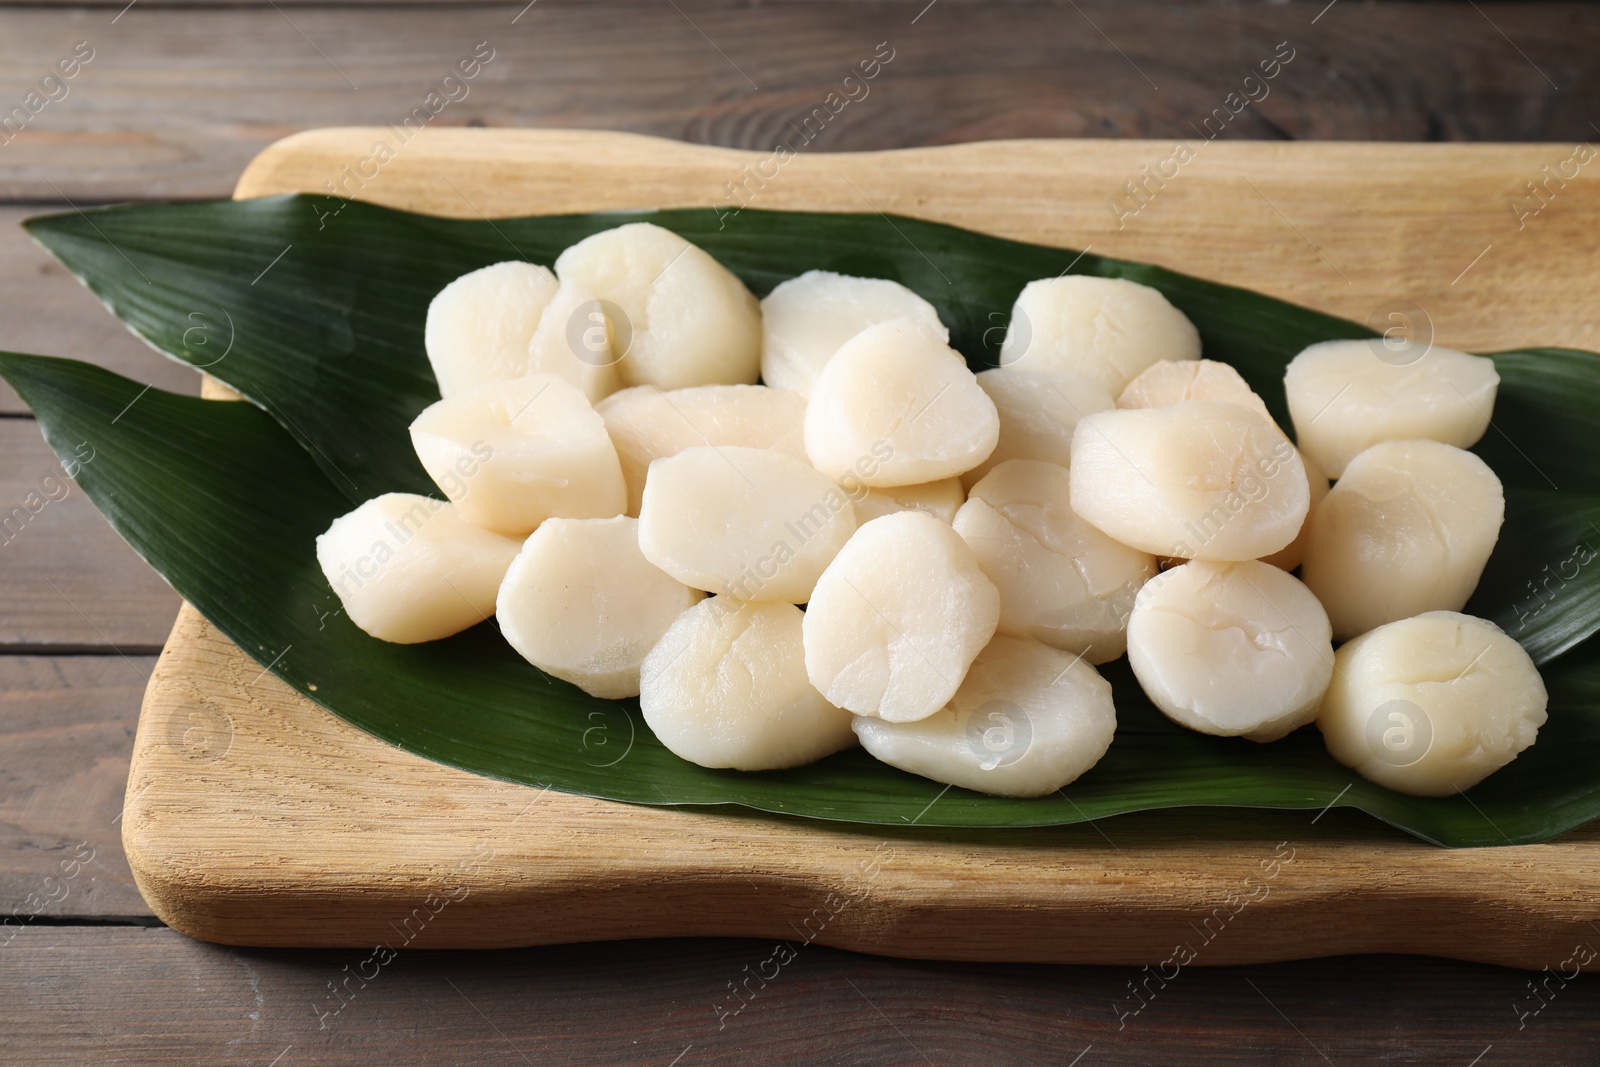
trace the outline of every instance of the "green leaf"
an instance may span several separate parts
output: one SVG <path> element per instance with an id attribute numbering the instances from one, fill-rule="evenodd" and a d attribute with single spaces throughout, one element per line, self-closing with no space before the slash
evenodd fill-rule
<path id="1" fill-rule="evenodd" d="M 1015 296 L 1028 281 L 1068 271 L 1128 278 L 1158 287 L 1195 322 L 1209 351 L 1235 364 L 1286 423 L 1280 378 L 1286 359 L 1312 341 L 1371 334 L 1363 327 L 1262 296 L 1153 267 L 1015 242 L 918 220 L 869 215 L 742 212 L 732 226 L 720 228 L 717 212 L 702 209 L 485 221 L 443 220 L 351 201 L 329 216 L 325 198 L 286 196 L 253 201 L 115 206 L 30 219 L 26 227 L 138 334 L 161 352 L 205 370 L 266 410 L 307 448 L 330 477 L 354 502 L 387 491 L 429 492 L 432 488 L 412 452 L 406 427 L 439 394 L 422 347 L 426 307 L 438 290 L 462 273 L 510 258 L 550 265 L 565 247 L 594 233 L 642 217 L 701 244 L 762 296 L 779 282 L 809 269 L 892 278 L 922 294 L 940 311 L 955 344 L 976 367 L 994 363 Z"/>
<path id="2" fill-rule="evenodd" d="M 1507 513 L 1501 539 L 1474 594 L 1464 610 L 1494 622 L 1523 645 L 1540 665 L 1579 644 L 1600 628 L 1600 584 L 1591 566 L 1600 555 L 1600 494 L 1573 491 L 1559 492 L 1507 488 Z"/>
<path id="3" fill-rule="evenodd" d="M 1559 348 L 1535 348 L 1490 354 L 1502 379 L 1489 432 L 1474 449 L 1508 485 L 1544 490 L 1600 490 L 1600 471 L 1594 461 L 1600 434 L 1600 404 L 1596 403 L 1595 387 L 1600 378 L 1600 354 Z"/>
<path id="4" fill-rule="evenodd" d="M 1560 349 L 1496 353 L 1503 379 L 1494 428 L 1478 449 L 1508 484 L 1508 524 L 1470 610 L 1500 622 L 1543 663 L 1552 713 L 1537 745 L 1465 797 L 1420 800 L 1371 785 L 1329 759 L 1314 728 L 1267 747 L 1178 729 L 1145 701 L 1124 663 L 1104 669 L 1116 690 L 1120 729 L 1108 757 L 1060 795 L 1013 801 L 940 788 L 852 751 L 791 772 L 751 774 L 705 770 L 671 756 L 645 728 L 634 701 L 598 701 L 520 661 L 488 623 L 442 643 L 397 647 L 369 638 L 346 621 L 314 560 L 313 539 L 354 501 L 388 490 L 429 491 L 407 441 L 406 424 L 437 395 L 421 346 L 427 300 L 455 275 L 509 257 L 548 263 L 571 242 L 639 215 L 613 214 L 472 222 L 421 217 L 358 203 L 287 197 L 251 202 L 118 207 L 32 220 L 29 228 L 145 339 L 232 385 L 258 406 L 178 398 L 73 361 L 0 354 L 0 371 L 32 407 L 62 459 L 94 449 L 78 480 L 120 533 L 224 633 L 286 682 L 358 727 L 419 754 L 486 775 L 605 798 L 648 804 L 724 805 L 849 822 L 979 827 L 1056 825 L 1161 807 L 1358 808 L 1430 841 L 1465 846 L 1544 840 L 1600 815 L 1600 777 L 1588 755 L 1600 739 L 1600 649 L 1586 640 L 1600 624 L 1600 528 L 1595 415 L 1584 402 L 1600 381 L 1600 356 Z M 1013 242 L 925 222 L 880 216 L 745 212 L 723 229 L 714 211 L 649 212 L 647 217 L 701 244 L 759 292 L 812 267 L 898 279 L 934 302 L 972 364 L 992 363 L 1012 300 L 1026 281 L 1068 270 L 1131 278 L 1158 287 L 1199 326 L 1208 356 L 1232 361 L 1282 418 L 1284 363 L 1311 341 L 1372 335 L 1366 328 L 1265 297 L 1152 267 Z"/>

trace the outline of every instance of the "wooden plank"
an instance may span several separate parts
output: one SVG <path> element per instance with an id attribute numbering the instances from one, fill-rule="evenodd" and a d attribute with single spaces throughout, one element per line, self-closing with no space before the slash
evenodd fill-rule
<path id="1" fill-rule="evenodd" d="M 263 671 L 186 605 L 153 675 L 135 744 L 123 840 L 136 881 L 157 917 L 197 939 L 261 946 L 362 946 L 398 936 L 419 948 L 478 948 L 662 936 L 796 936 L 862 952 L 947 959 L 1158 964 L 1183 946 L 1209 966 L 1356 952 L 1403 951 L 1537 968 L 1595 933 L 1588 922 L 1600 906 L 1600 825 L 1539 846 L 1451 850 L 1425 845 L 1356 815 L 1189 810 L 1120 817 L 1098 826 L 1004 833 L 844 825 L 625 805 L 527 788 L 462 772 L 391 747 L 337 719 Z"/>
<path id="2" fill-rule="evenodd" d="M 883 211 L 923 217 L 1005 236 L 1149 262 L 1256 290 L 1362 322 L 1394 301 L 1412 300 L 1425 311 L 1438 343 L 1474 350 L 1545 344 L 1600 350 L 1600 307 L 1585 281 L 1600 275 L 1600 181 L 1572 180 L 1535 216 L 1520 221 L 1508 206 L 1525 179 L 1565 160 L 1572 150 L 1558 145 L 1513 146 L 1232 143 L 1189 140 L 1195 156 L 1135 211 L 1124 185 L 1172 154 L 1167 142 L 1087 140 L 987 143 L 885 153 L 798 153 L 765 182 L 759 176 L 768 156 L 594 132 L 428 130 L 401 146 L 372 180 L 350 186 L 363 200 L 463 218 L 648 206 L 665 207 L 728 203 L 727 183 L 739 182 L 751 207 L 794 210 Z M 373 143 L 395 135 L 380 128 L 302 133 L 265 151 L 240 178 L 240 196 L 317 189 L 372 153 Z"/>
<path id="3" fill-rule="evenodd" d="M 845 76 L 886 41 L 895 58 L 818 135 L 813 151 L 860 150 L 1019 137 L 1189 137 L 1286 40 L 1296 56 L 1268 86 L 1269 95 L 1227 123 L 1225 138 L 1576 140 L 1592 138 L 1600 97 L 1592 61 L 1600 8 L 1570 3 L 1338 4 L 1317 18 L 1324 3 L 1240 4 L 1218 0 L 1152 6 L 1093 0 L 931 6 L 887 0 L 846 3 L 680 4 L 563 4 L 458 6 L 444 24 L 426 9 L 351 7 L 197 9 L 176 17 L 141 3 L 112 21 L 121 5 L 83 9 L 0 8 L 0 101 L 7 109 L 81 39 L 96 50 L 63 99 L 47 105 L 0 154 L 0 198 L 39 200 L 225 196 L 242 166 L 269 142 L 299 129 L 328 125 L 401 123 L 480 41 L 495 56 L 431 124 L 611 128 L 765 151 L 842 88 Z"/>
<path id="4" fill-rule="evenodd" d="M 0 419 L 0 534 L 0 578 L 5 588 L 5 610 L 0 616 L 0 648 L 14 650 L 93 649 L 134 654 L 159 648 L 169 630 L 180 599 L 113 531 L 81 490 L 64 477 L 60 463 L 31 419 Z"/>
<path id="5" fill-rule="evenodd" d="M 1600 1030 L 1600 984 L 1411 957 L 1352 958 L 1171 975 L 1163 986 L 1132 969 L 909 963 L 804 946 L 781 969 L 766 965 L 776 946 L 766 941 L 701 941 L 587 945 L 501 953 L 401 952 L 382 967 L 369 962 L 370 948 L 337 952 L 220 951 L 161 929 L 37 928 L 0 949 L 0 1062 L 37 1066 L 107 1062 L 355 1065 L 376 1063 L 611 1064 L 693 1067 L 759 1064 L 1081 1064 L 1086 1067 L 1165 1063 L 1220 1067 L 1346 1064 L 1593 1063 Z M 1148 1007 L 1129 1015 L 1129 983 L 1149 982 Z M 740 1011 L 728 987 L 743 980 L 751 992 Z M 1529 980 L 1548 984 L 1540 999 L 1529 992 Z"/>
<path id="6" fill-rule="evenodd" d="M 20 226 L 21 219 L 56 208 L 0 207 L 0 349 L 61 356 L 89 361 L 158 388 L 197 395 L 199 374 L 155 352 L 119 323 L 66 269 L 30 240 Z M 26 412 L 26 407 L 6 383 L 0 381 L 0 415 Z"/>
<path id="7" fill-rule="evenodd" d="M 476 947 L 667 935 L 788 935 L 826 911 L 819 942 L 897 956 L 1158 964 L 1200 935 L 1207 965 L 1351 952 L 1399 950 L 1537 967 L 1585 936 L 1600 905 L 1600 824 L 1544 846 L 1449 851 L 1404 838 L 1362 820 L 1310 822 L 1310 815 L 1160 813 L 1094 827 L 1026 834 L 903 832 L 628 806 L 532 790 L 459 772 L 394 749 L 346 725 L 279 683 L 186 607 L 151 681 L 135 749 L 124 841 L 137 882 L 158 917 L 197 938 L 258 945 L 370 945 L 431 894 L 470 891 L 416 935 L 428 947 Z M 1423 280 L 1440 341 L 1468 346 L 1543 342 L 1596 346 L 1600 316 L 1587 287 L 1600 270 L 1600 186 L 1575 185 L 1518 239 L 1497 198 L 1549 148 L 1218 144 L 1136 222 L 1119 231 L 1099 208 L 1103 191 L 1163 147 L 1139 142 L 1011 142 L 865 155 L 800 155 L 762 193 L 764 206 L 859 210 L 858 201 L 1021 237 L 1150 259 L 1357 316 Z M 415 138 L 361 193 L 410 209 L 471 216 L 696 202 L 758 156 L 619 135 L 433 131 Z M 383 131 L 333 130 L 291 138 L 263 154 L 240 179 L 240 196 L 311 188 Z M 1261 897 L 1228 921 L 1225 939 L 1199 934 L 1220 904 L 1244 892 Z M 184 739 L 195 723 L 230 742 L 222 752 Z M 1488 239 L 1508 246 L 1467 275 L 1461 270 Z M 1402 244 L 1414 232 L 1434 238 L 1415 250 Z"/>
<path id="8" fill-rule="evenodd" d="M 131 742 L 141 697 L 154 657 L 0 655 L 0 828 L 0 946 L 10 938 L 14 924 L 82 918 L 148 918 L 151 914 L 136 890 L 121 847 L 121 821 Z"/>

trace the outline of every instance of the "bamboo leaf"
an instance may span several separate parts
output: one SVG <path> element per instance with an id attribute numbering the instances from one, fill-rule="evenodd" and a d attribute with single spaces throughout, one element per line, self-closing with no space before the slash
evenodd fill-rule
<path id="1" fill-rule="evenodd" d="M 386 490 L 430 491 L 405 435 L 412 416 L 438 396 L 421 345 L 429 298 L 459 273 L 512 257 L 547 263 L 573 241 L 641 215 L 612 214 L 472 222 L 429 218 L 352 202 L 330 218 L 307 197 L 255 201 L 115 207 L 31 220 L 28 228 L 125 321 L 158 348 L 236 387 L 253 406 L 175 397 L 78 362 L 0 353 L 0 372 L 33 408 L 48 439 L 64 459 L 95 449 L 78 479 L 115 528 L 189 601 L 262 665 L 340 717 L 406 749 L 480 774 L 644 804 L 720 805 L 849 822 L 986 827 L 1060 825 L 1142 809 L 1211 805 L 1280 808 L 1356 807 L 1430 841 L 1467 846 L 1543 840 L 1600 815 L 1600 777 L 1588 755 L 1600 739 L 1600 649 L 1589 638 L 1600 623 L 1600 477 L 1593 393 L 1600 380 L 1600 356 L 1540 348 L 1494 355 L 1504 378 L 1493 429 L 1478 449 L 1508 484 L 1507 525 L 1470 610 L 1499 622 L 1543 663 L 1552 712 L 1538 744 L 1464 798 L 1411 799 L 1370 784 L 1333 762 L 1310 727 L 1273 746 L 1207 737 L 1176 728 L 1145 701 L 1124 663 L 1107 666 L 1120 713 L 1117 739 L 1103 763 L 1059 795 L 1038 800 L 1004 800 L 943 788 L 851 752 L 784 773 L 750 774 L 705 770 L 675 758 L 645 728 L 635 701 L 598 701 L 522 662 L 488 624 L 431 646 L 393 646 L 367 637 L 344 618 L 313 557 L 314 537 L 353 502 Z M 1282 368 L 1308 342 L 1371 335 L 1364 327 L 1252 293 L 1146 266 L 1014 242 L 906 218 L 745 211 L 725 229 L 711 210 L 643 215 L 703 246 L 759 292 L 813 267 L 897 279 L 931 300 L 973 366 L 992 363 L 1012 300 L 1025 282 L 1067 270 L 1130 278 L 1158 287 L 1199 326 L 1207 354 L 1233 363 L 1284 420 Z"/>

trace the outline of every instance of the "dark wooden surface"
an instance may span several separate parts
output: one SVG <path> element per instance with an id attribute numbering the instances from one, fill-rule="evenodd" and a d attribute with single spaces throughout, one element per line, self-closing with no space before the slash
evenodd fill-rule
<path id="1" fill-rule="evenodd" d="M 1473 1064 L 1593 1065 L 1600 1054 L 1593 1021 L 1600 1012 L 1600 983 L 1572 982 L 1520 1031 L 1514 1004 L 1531 1001 L 1520 973 L 1438 961 L 1384 957 L 1181 972 L 1137 1015 L 1119 1019 L 1112 1005 L 1128 998 L 1126 969 L 1003 966 L 879 960 L 812 946 L 805 949 L 734 1016 L 727 985 L 770 955 L 768 943 L 718 940 L 586 945 L 512 952 L 400 954 L 338 1001 L 327 985 L 360 968 L 364 953 L 219 949 L 165 929 L 39 927 L 14 940 L 0 974 L 0 1052 L 18 1063 L 383 1064 L 611 1064 L 748 1067 L 756 1064 L 943 1065 L 1180 1065 Z"/>
<path id="2" fill-rule="evenodd" d="M 1266 98 L 1230 124 L 1229 136 L 1264 138 L 1570 140 L 1593 136 L 1600 112 L 1593 43 L 1600 32 L 1600 7 L 1573 3 L 1369 3 L 1339 0 L 1313 24 L 1323 2 L 1113 3 L 1106 0 L 938 1 L 911 24 L 928 0 L 785 0 L 758 4 L 536 3 L 516 19 L 521 3 L 451 6 L 446 17 L 421 7 L 163 9 L 144 0 L 112 22 L 119 8 L 0 8 L 0 102 L 16 99 L 76 42 L 88 41 L 96 56 L 22 136 L 0 150 L 0 197 L 46 201 L 227 195 L 244 163 L 270 140 L 308 126 L 399 123 L 453 65 L 485 41 L 495 56 L 434 123 L 610 128 L 740 147 L 770 149 L 784 129 L 834 92 L 851 69 L 887 41 L 895 58 L 817 139 L 816 150 L 853 150 L 1028 136 L 1186 137 L 1282 41 L 1295 51 Z"/>
<path id="3" fill-rule="evenodd" d="M 353 4 L 270 3 L 0 6 L 0 112 L 9 110 L 79 40 L 96 56 L 0 155 L 0 347 L 85 358 L 162 388 L 196 391 L 195 379 L 133 338 L 14 225 L 29 213 L 109 200 L 225 196 L 243 163 L 270 140 L 308 126 L 401 121 L 453 63 L 486 40 L 496 55 L 439 124 L 584 126 L 763 149 L 886 39 L 896 53 L 870 91 L 827 128 L 819 149 L 856 150 L 1008 137 L 1183 136 L 1284 40 L 1297 52 L 1268 97 L 1228 130 L 1236 138 L 1600 140 L 1600 7 L 1575 3 L 1113 3 L 1097 0 L 701 3 Z M 0 914 L 30 917 L 0 932 L 0 1063 L 342 1064 L 362 1063 L 1319 1064 L 1592 1064 L 1600 1061 L 1600 982 L 1422 959 L 1352 958 L 1248 968 L 1183 970 L 1132 1016 L 1134 970 L 961 965 L 885 960 L 808 947 L 736 1015 L 730 989 L 772 953 L 767 943 L 724 941 L 577 946 L 524 952 L 402 954 L 340 1003 L 329 986 L 362 967 L 362 953 L 238 951 L 195 943 L 156 924 L 133 885 L 117 834 L 139 695 L 178 603 L 72 487 L 0 547 Z M 16 396 L 0 387 L 0 513 L 53 476 L 53 459 Z"/>

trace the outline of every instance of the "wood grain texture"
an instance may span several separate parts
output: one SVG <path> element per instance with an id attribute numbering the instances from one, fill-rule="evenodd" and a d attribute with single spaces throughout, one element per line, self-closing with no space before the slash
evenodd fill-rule
<path id="1" fill-rule="evenodd" d="M 180 599 L 114 532 L 81 490 L 64 477 L 60 463 L 31 419 L 0 419 L 0 570 L 5 582 L 4 611 L 0 613 L 0 649 L 37 651 L 89 649 L 134 654 L 160 648 Z"/>
<path id="2" fill-rule="evenodd" d="M 186 607 L 152 678 L 136 743 L 124 840 L 134 877 L 157 916 L 199 939 L 258 945 L 358 945 L 396 936 L 430 947 L 481 947 L 668 935 L 791 935 L 882 955 L 1156 965 L 1186 945 L 1207 965 L 1395 949 L 1538 968 L 1585 935 L 1600 905 L 1600 826 L 1539 847 L 1447 851 L 1406 839 L 1365 821 L 1185 812 L 1116 819 L 1106 826 L 1021 834 L 880 831 L 760 817 L 632 807 L 518 787 L 453 770 L 376 742 L 281 685 Z M 1440 274 L 1443 246 L 1505 224 L 1484 201 L 1548 148 L 1218 145 L 1161 207 L 1161 231 L 1110 230 L 1091 193 L 1153 150 L 1142 142 L 1026 142 L 850 156 L 801 156 L 764 192 L 763 206 L 856 209 L 859 202 L 1047 242 L 1080 244 L 1259 287 L 1337 311 L 1374 306 L 1415 274 Z M 414 139 L 361 193 L 409 209 L 466 216 L 695 203 L 755 156 L 611 134 L 429 132 Z M 1600 308 L 1582 299 L 1600 253 L 1592 240 L 1600 195 L 1575 187 L 1564 208 L 1482 270 L 1488 284 L 1460 282 L 1470 300 L 1443 291 L 1433 302 L 1441 340 L 1460 344 L 1583 343 L 1600 332 Z M 338 129 L 300 135 L 263 152 L 239 180 L 240 197 L 311 188 L 384 132 Z M 1365 244 L 1397 229 L 1441 236 L 1406 260 L 1391 234 L 1380 255 Z M 1346 291 L 1328 288 L 1329 259 L 1350 264 Z M 1268 205 L 1254 212 L 1234 207 L 1244 180 Z M 1279 211 L 1304 217 L 1301 234 L 1285 237 Z M 1520 281 L 1502 265 L 1521 255 L 1532 265 Z"/>
<path id="3" fill-rule="evenodd" d="M 1179 974 L 1135 1017 L 1116 1014 L 1138 973 L 1125 969 L 921 963 L 868 958 L 818 947 L 805 948 L 734 1015 L 728 986 L 770 957 L 768 941 L 649 942 L 487 953 L 402 953 L 380 969 L 362 966 L 369 952 L 222 951 L 167 930 L 37 928 L 0 951 L 0 1062 L 38 1066 L 110 1062 L 341 1067 L 382 1063 L 549 1065 L 624 1063 L 646 1067 L 845 1064 L 1036 1065 L 1107 1067 L 1175 1063 L 1200 1067 L 1326 1067 L 1327 1063 L 1470 1064 L 1588 1065 L 1594 1063 L 1600 988 L 1590 977 L 1551 985 L 1542 1002 L 1528 993 L 1528 974 L 1405 957 L 1358 958 Z M 349 981 L 342 1009 L 329 984 Z"/>
<path id="4" fill-rule="evenodd" d="M 64 267 L 31 241 L 20 225 L 23 219 L 50 209 L 0 208 L 0 349 L 54 355 L 88 361 L 161 389 L 197 395 L 200 377 L 195 371 L 155 352 L 119 323 Z M 0 415 L 23 413 L 28 411 L 7 383 L 0 382 Z"/>
<path id="5" fill-rule="evenodd" d="M 807 941 L 887 955 L 979 960 L 1156 964 L 1184 945 L 1202 965 L 1394 950 L 1533 967 L 1565 959 L 1600 905 L 1600 829 L 1579 831 L 1554 844 L 1499 849 L 1443 850 L 1416 842 L 1355 816 L 1189 811 L 1129 816 L 1087 827 L 1011 833 L 852 827 L 748 815 L 636 807 L 522 787 L 460 772 L 393 748 L 341 722 L 276 681 L 186 607 L 151 679 L 134 754 L 123 840 L 137 883 L 158 918 L 199 939 L 253 945 L 488 947 L 659 936 L 762 936 Z"/>
<path id="6" fill-rule="evenodd" d="M 1525 179 L 1568 157 L 1564 146 L 1198 143 L 1195 158 L 1131 218 L 1109 209 L 1130 181 L 1171 153 L 1166 142 L 1081 140 L 986 143 L 878 153 L 798 154 L 761 187 L 747 174 L 767 156 L 614 134 L 557 131 L 427 130 L 404 145 L 390 130 L 343 129 L 298 134 L 266 150 L 243 172 L 238 195 L 253 196 L 293 189 L 315 192 L 370 155 L 377 141 L 394 142 L 397 155 L 369 181 L 347 184 L 364 200 L 462 218 L 602 209 L 728 204 L 730 182 L 743 185 L 751 207 L 797 210 L 882 211 L 926 218 L 1015 238 L 1150 262 L 1252 289 L 1361 321 L 1390 300 L 1413 300 L 1431 316 L 1437 342 L 1474 351 L 1543 343 L 1600 350 L 1600 302 L 1585 281 L 1600 275 L 1600 183 L 1582 173 L 1521 227 L 1509 204 Z"/>
<path id="7" fill-rule="evenodd" d="M 0 921 L 149 918 L 150 912 L 139 895 L 122 852 L 120 826 L 130 750 L 141 697 L 155 657 L 0 655 Z M 0 927 L 0 943 L 9 937 Z"/>
<path id="8" fill-rule="evenodd" d="M 297 130 L 326 125 L 399 123 L 424 101 L 450 67 L 487 41 L 496 56 L 433 125 L 601 127 L 768 152 L 886 40 L 895 55 L 861 98 L 832 119 L 813 147 L 820 151 L 878 149 L 1021 137 L 1188 137 L 1285 40 L 1297 56 L 1270 85 L 1270 94 L 1228 123 L 1225 138 L 1304 139 L 1567 141 L 1594 138 L 1600 103 L 1593 52 L 1600 35 L 1600 8 L 1561 3 L 1340 3 L 1317 19 L 1324 2 L 1122 4 L 1104 0 L 934 5 L 897 1 L 677 4 L 535 4 L 459 5 L 447 15 L 406 7 L 201 8 L 178 15 L 141 3 L 112 22 L 122 5 L 81 9 L 0 8 L 0 101 L 8 110 L 79 39 L 97 50 L 63 99 L 48 105 L 0 154 L 0 197 L 43 201 L 226 196 L 242 166 L 267 143 Z"/>
<path id="9" fill-rule="evenodd" d="M 669 941 L 481 953 L 405 953 L 323 1032 L 313 1002 L 369 953 L 215 949 L 168 930 L 35 927 L 0 949 L 0 1064 L 135 1062 L 295 1064 L 525 1062 L 646 1064 L 1068 1062 L 1094 1040 L 1082 1063 L 1311 1064 L 1365 1062 L 1436 1064 L 1500 1063 L 1591 1064 L 1600 1058 L 1591 977 L 1564 987 L 1547 976 L 1415 958 L 1340 959 L 1182 975 L 1119 1032 L 1111 1000 L 1126 996 L 1133 971 L 904 962 L 806 948 L 778 981 L 720 1031 L 714 1007 L 731 982 L 772 955 L 768 942 Z M 455 48 L 434 12 L 375 12 L 355 20 L 381 82 L 351 94 L 270 9 L 235 15 L 137 6 L 111 29 L 120 2 L 86 9 L 45 0 L 60 11 L 0 8 L 0 88 L 9 107 L 61 49 L 84 37 L 115 43 L 123 54 L 104 83 L 44 112 L 27 141 L 0 148 L 0 196 L 39 198 L 226 195 L 243 162 L 265 142 L 298 126 L 393 120 Z M 880 83 L 869 103 L 833 123 L 817 147 L 865 149 L 1080 130 L 1105 135 L 1184 136 L 1188 114 L 1216 105 L 1167 71 L 1191 66 L 1205 76 L 1325 5 L 1138 4 L 1135 37 L 1157 36 L 1138 62 L 1162 87 L 1154 93 L 1090 31 L 1031 33 L 1042 24 L 993 5 L 943 0 L 918 24 L 936 28 L 913 84 Z M 1580 4 L 1478 5 L 1561 85 L 1554 91 L 1467 4 L 1344 4 L 1317 23 L 1315 81 L 1298 88 L 1283 80 L 1266 106 L 1228 135 L 1355 138 L 1591 139 L 1582 116 L 1594 117 L 1595 8 Z M 435 122 L 613 127 L 757 149 L 830 86 L 839 47 L 861 24 L 831 10 L 774 17 L 771 3 L 714 18 L 680 0 L 699 24 L 748 42 L 768 19 L 775 77 L 754 94 L 681 24 L 669 32 L 657 14 L 579 0 L 541 26 L 538 52 L 524 45 L 514 75 L 475 87 L 470 114 L 446 111 Z M 98 758 L 90 780 L 66 774 L 41 810 L 14 814 L 33 761 L 65 769 L 84 736 L 78 731 L 13 758 L 12 740 L 23 727 L 1 727 L 0 836 L 24 827 L 0 872 L 37 870 L 38 842 L 84 839 L 70 792 L 103 798 L 125 768 Z M 0 253 L 0 346 L 98 358 L 140 347 L 95 308 L 36 333 L 52 344 L 16 343 L 74 284 L 54 277 L 24 298 L 12 297 L 32 279 Z M 301 10 L 304 0 L 277 1 L 315 34 L 348 12 Z M 1559 992 L 1522 1030 L 1517 1013 L 1536 1006 L 1528 980 Z M 1108 3 L 1077 4 L 1128 47 Z M 36 609 L 5 600 L 4 618 L 25 633 Z M 115 710 L 103 721 L 86 705 L 83 729 L 109 741 Z M 0 573 L 9 583 L 31 572 L 0 548 Z M 446 29 L 479 24 L 464 4 L 449 12 Z M 33 461 L 6 448 L 0 470 Z M 0 672 L 5 688 L 46 685 Z M 523 24 L 561 2 L 540 0 Z M 0 712 L 20 723 L 30 702 Z M 15 403 L 0 385 L 0 412 Z M 1217 40 L 1238 26 L 1238 45 Z"/>

